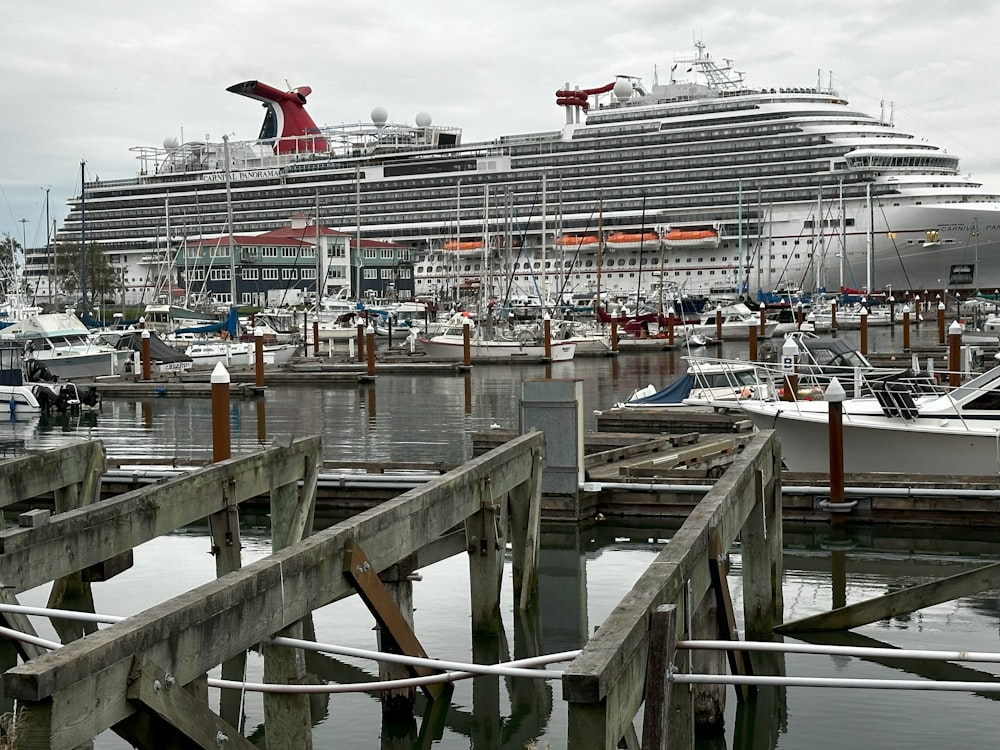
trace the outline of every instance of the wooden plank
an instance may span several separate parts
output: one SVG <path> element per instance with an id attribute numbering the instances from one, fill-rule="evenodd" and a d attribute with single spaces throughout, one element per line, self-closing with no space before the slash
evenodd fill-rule
<path id="1" fill-rule="evenodd" d="M 719 623 L 719 635 L 722 640 L 739 641 L 736 620 L 723 559 L 725 553 L 717 534 L 712 534 L 709 546 L 709 567 L 716 598 Z M 732 675 L 748 676 L 753 674 L 748 653 L 742 650 L 727 650 L 727 657 Z M 736 691 L 738 701 L 744 703 L 755 694 L 755 686 L 738 685 Z"/>
<path id="2" fill-rule="evenodd" d="M 650 641 L 646 679 L 642 740 L 642 750 L 666 750 L 667 744 L 670 697 L 672 681 L 670 676 L 674 660 L 676 637 L 677 606 L 672 604 L 659 606 L 651 615 L 650 632 Z"/>
<path id="3" fill-rule="evenodd" d="M 862 602 L 780 625 L 774 631 L 781 633 L 786 633 L 846 630 L 908 613 L 934 605 L 979 593 L 1000 586 L 1000 563 L 996 563 L 925 584 L 915 586 Z"/>
<path id="4" fill-rule="evenodd" d="M 128 690 L 129 700 L 140 704 L 176 728 L 194 744 L 203 748 L 222 747 L 243 750 L 256 750 L 256 746 L 248 740 L 236 729 L 224 721 L 204 704 L 198 701 L 162 669 L 147 659 L 136 657 L 136 668 L 132 675 L 133 680 Z M 157 738 L 149 738 L 155 742 Z"/>
<path id="5" fill-rule="evenodd" d="M 427 654 L 407 621 L 372 567 L 359 544 L 351 541 L 345 546 L 344 561 L 344 573 L 353 583 L 362 599 L 378 622 L 384 633 L 390 636 L 403 654 L 427 659 Z M 419 666 L 414 666 L 409 668 L 416 676 L 428 676 L 438 674 L 442 671 Z M 441 684 L 430 684 L 422 688 L 429 697 L 434 698 L 442 693 Z"/>

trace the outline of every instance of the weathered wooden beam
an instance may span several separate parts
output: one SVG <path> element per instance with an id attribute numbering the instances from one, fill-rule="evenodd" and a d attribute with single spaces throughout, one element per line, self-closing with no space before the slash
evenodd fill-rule
<path id="1" fill-rule="evenodd" d="M 911 587 L 876 598 L 784 624 L 774 628 L 777 632 L 786 633 L 846 630 L 909 613 L 937 604 L 973 595 L 1000 586 L 1000 563 L 996 563 L 925 584 Z"/>
<path id="2" fill-rule="evenodd" d="M 739 642 L 735 613 L 728 585 L 726 566 L 723 559 L 726 552 L 722 547 L 717 534 L 711 537 L 709 547 L 709 568 L 716 600 L 718 619 L 719 639 Z M 754 674 L 747 651 L 731 649 L 726 652 L 732 675 L 747 676 Z M 755 686 L 739 685 L 736 690 L 738 701 L 744 703 L 756 693 Z"/>
<path id="3" fill-rule="evenodd" d="M 0 460 L 0 507 L 5 507 L 26 500 L 51 493 L 58 489 L 81 484 L 92 480 L 94 462 L 99 460 L 102 471 L 105 464 L 104 448 L 102 442 L 81 439 L 52 450 L 15 458 Z"/>
<path id="4" fill-rule="evenodd" d="M 349 539 L 363 545 L 371 565 L 381 571 L 452 529 L 478 509 L 472 489 L 482 475 L 489 474 L 494 492 L 506 492 L 524 482 L 533 472 L 534 456 L 544 445 L 544 435 L 531 431 L 451 472 L 341 523 L 320 531 L 297 544 L 250 564 L 222 579 L 213 581 L 5 673 L 4 684 L 8 694 L 28 704 L 53 700 L 53 721 L 69 749 L 129 716 L 133 709 L 124 696 L 133 655 L 142 654 L 169 671 L 184 685 L 236 653 L 261 641 L 317 609 L 354 592 L 343 573 L 341 561 Z M 269 453 L 273 466 L 263 461 L 256 464 L 262 477 L 257 485 L 280 486 L 296 479 L 282 465 L 287 452 Z M 186 502 L 183 485 L 174 489 L 180 503 Z M 227 461 L 207 468 L 208 472 L 221 472 Z M 265 479 L 272 468 L 279 480 Z"/>
<path id="5" fill-rule="evenodd" d="M 209 750 L 221 747 L 254 750 L 256 746 L 183 688 L 171 675 L 147 659 L 136 657 L 136 663 L 127 694 L 129 700 L 156 714 L 190 740 L 195 746 Z M 162 738 L 152 736 L 142 747 L 151 749 L 161 747 Z"/>
<path id="6" fill-rule="evenodd" d="M 142 543 L 202 519 L 214 512 L 225 509 L 227 501 L 226 488 L 230 502 L 239 503 L 270 492 L 274 488 L 297 481 L 304 476 L 305 456 L 320 455 L 320 437 L 298 440 L 289 448 L 269 448 L 257 453 L 230 459 L 163 483 L 131 491 L 103 502 L 52 516 L 48 523 L 38 528 L 0 530 L 0 576 L 19 593 L 125 552 Z"/>
<path id="7" fill-rule="evenodd" d="M 408 622 L 378 577 L 378 572 L 373 569 L 360 545 L 352 541 L 346 545 L 344 556 L 344 573 L 355 587 L 382 629 L 383 634 L 390 636 L 403 654 L 414 657 L 427 658 L 427 654 Z M 441 670 L 434 670 L 426 667 L 414 666 L 409 669 L 417 676 L 427 676 L 440 674 Z M 429 697 L 434 698 L 441 694 L 441 684 L 430 684 L 422 688 Z"/>
<path id="8" fill-rule="evenodd" d="M 672 680 L 670 675 L 673 668 L 676 641 L 677 617 L 677 606 L 672 604 L 658 607 L 651 616 L 649 653 L 646 675 L 642 740 L 642 750 L 666 750 L 667 746 L 669 709 Z"/>

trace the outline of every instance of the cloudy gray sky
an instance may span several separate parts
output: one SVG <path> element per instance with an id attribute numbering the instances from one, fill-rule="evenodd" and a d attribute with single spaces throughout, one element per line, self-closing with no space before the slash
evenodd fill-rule
<path id="1" fill-rule="evenodd" d="M 655 69 L 665 79 L 676 56 L 691 52 L 694 38 L 703 39 L 714 58 L 731 58 L 752 87 L 815 86 L 818 71 L 855 105 L 877 116 L 881 101 L 893 102 L 896 126 L 960 155 L 962 169 L 1000 192 L 1000 149 L 997 145 L 1000 3 L 988 0 L 948 3 L 925 0 L 835 0 L 820 4 L 771 0 L 687 3 L 650 0 L 556 2 L 449 0 L 398 1 L 316 0 L 151 3 L 48 0 L 8 4 L 0 66 L 0 233 L 37 247 L 45 243 L 46 188 L 51 218 L 62 222 L 66 200 L 78 192 L 82 160 L 88 177 L 107 180 L 134 176 L 138 168 L 131 146 L 161 145 L 166 137 L 254 138 L 263 114 L 257 103 L 224 91 L 228 85 L 254 78 L 278 87 L 312 86 L 308 109 L 319 125 L 367 121 L 374 106 L 385 107 L 392 122 L 413 122 L 418 111 L 430 112 L 436 124 L 463 127 L 465 142 L 509 134 L 559 129 L 565 118 L 553 95 L 565 82 L 585 88 L 606 84 L 617 74 L 638 75 L 650 84 Z"/>

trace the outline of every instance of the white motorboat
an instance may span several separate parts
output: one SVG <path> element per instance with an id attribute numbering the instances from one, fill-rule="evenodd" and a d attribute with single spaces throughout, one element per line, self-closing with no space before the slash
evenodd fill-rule
<path id="1" fill-rule="evenodd" d="M 17 342 L 25 347 L 25 359 L 34 360 L 60 379 L 84 379 L 122 374 L 125 364 L 131 357 L 131 352 L 117 349 L 96 338 L 77 316 L 67 313 L 32 314 L 2 330 L 0 338 Z"/>
<path id="2" fill-rule="evenodd" d="M 24 414 L 36 414 L 53 410 L 61 412 L 100 406 L 95 388 L 81 396 L 75 384 L 67 381 L 60 381 L 50 374 L 46 375 L 47 370 L 35 360 L 25 360 L 23 349 L 20 345 L 0 346 L 0 401 L 5 405 L 10 418 L 15 419 Z"/>
<path id="3" fill-rule="evenodd" d="M 763 395 L 761 388 L 766 387 L 757 374 L 755 365 L 750 362 L 719 362 L 697 358 L 688 358 L 689 366 L 684 376 L 658 391 L 652 384 L 635 391 L 623 402 L 616 404 L 614 408 L 651 408 L 707 405 L 719 408 L 729 404 L 735 409 L 739 400 Z"/>
<path id="4" fill-rule="evenodd" d="M 902 474 L 967 475 L 996 475 L 1000 470 L 1000 367 L 996 367 L 955 389 L 945 392 L 913 380 L 866 381 L 872 395 L 843 400 L 843 452 L 845 472 L 890 472 Z M 774 429 L 781 440 L 783 460 L 791 471 L 829 472 L 829 403 L 824 400 L 781 401 L 770 399 L 746 399 L 738 404 L 759 429 Z"/>
<path id="5" fill-rule="evenodd" d="M 778 322 L 772 319 L 766 319 L 763 334 L 760 330 L 760 315 L 752 311 L 744 304 L 739 302 L 714 309 L 706 309 L 701 314 L 699 323 L 690 325 L 689 331 L 694 334 L 716 338 L 719 327 L 717 320 L 717 315 L 721 314 L 722 340 L 749 340 L 749 327 L 757 328 L 759 338 L 768 338 L 774 334 L 778 326 Z"/>
<path id="6" fill-rule="evenodd" d="M 227 367 L 249 366 L 253 363 L 254 347 L 253 343 L 219 339 L 215 341 L 207 341 L 190 344 L 183 352 L 191 358 L 192 366 L 197 368 L 208 367 L 213 367 L 220 362 Z"/>

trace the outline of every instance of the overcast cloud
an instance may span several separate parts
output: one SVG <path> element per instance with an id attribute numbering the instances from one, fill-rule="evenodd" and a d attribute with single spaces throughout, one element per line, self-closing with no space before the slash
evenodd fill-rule
<path id="1" fill-rule="evenodd" d="M 714 58 L 731 58 L 752 87 L 815 86 L 819 72 L 857 107 L 877 116 L 881 101 L 893 102 L 896 126 L 960 155 L 962 170 L 1000 192 L 1000 154 L 996 145 L 996 71 L 1000 70 L 1000 51 L 993 34 L 1000 29 L 1000 3 L 984 0 L 948 4 L 916 0 L 846 0 L 821 4 L 760 0 L 753 4 L 632 0 L 548 4 L 518 0 L 490 3 L 450 0 L 376 3 L 353 0 L 264 2 L 194 2 L 183 0 L 154 4 L 92 0 L 86 3 L 51 0 L 6 7 L 0 73 L 3 113 L 0 128 L 0 236 L 26 237 L 28 246 L 45 244 L 45 188 L 49 189 L 51 219 L 63 220 L 66 200 L 78 192 L 82 160 L 89 180 L 131 178 L 139 168 L 130 147 L 161 145 L 166 137 L 255 138 L 263 115 L 257 104 L 224 91 L 228 85 L 254 78 L 278 87 L 310 85 L 309 110 L 319 125 L 367 121 L 374 106 L 385 107 L 392 122 L 413 122 L 418 111 L 429 112 L 437 124 L 461 127 L 465 143 L 509 134 L 559 129 L 565 117 L 553 94 L 566 83 L 588 89 L 611 81 L 616 74 L 638 75 L 650 84 L 656 69 L 665 80 L 676 55 L 690 54 L 694 37 L 703 39 Z"/>

